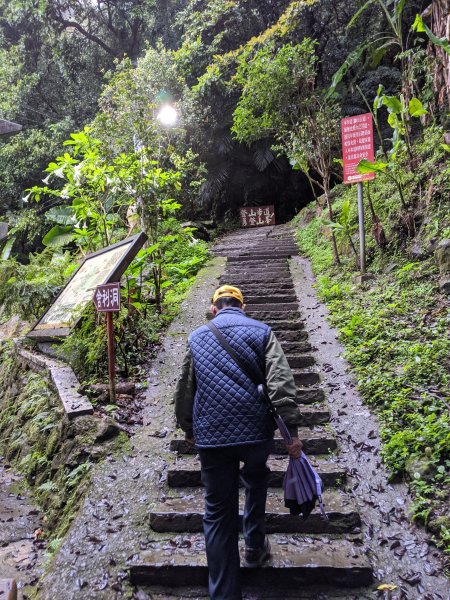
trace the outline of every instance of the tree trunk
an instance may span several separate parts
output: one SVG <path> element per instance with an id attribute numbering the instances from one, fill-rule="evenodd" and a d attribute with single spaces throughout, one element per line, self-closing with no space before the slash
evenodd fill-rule
<path id="1" fill-rule="evenodd" d="M 434 59 L 434 88 L 437 105 L 441 108 L 450 107 L 450 56 L 446 53 L 444 49 L 430 42 L 430 53 Z M 443 38 L 450 39 L 450 0 L 432 0 L 431 9 L 431 29 L 438 38 Z"/>
<path id="2" fill-rule="evenodd" d="M 375 239 L 378 246 L 383 250 L 387 245 L 387 241 L 383 226 L 382 225 L 379 218 L 376 213 L 371 199 L 369 181 L 366 186 L 367 194 L 367 198 L 372 220 L 372 233 Z"/>
<path id="3" fill-rule="evenodd" d="M 329 183 L 329 176 L 323 176 L 323 183 L 324 193 L 326 200 L 327 204 L 329 213 L 329 220 L 333 222 L 334 220 L 332 207 L 331 200 L 329 194 L 330 190 Z M 337 245 L 335 234 L 333 229 L 331 229 L 332 246 L 333 250 L 334 263 L 339 266 L 340 264 L 340 260 Z"/>

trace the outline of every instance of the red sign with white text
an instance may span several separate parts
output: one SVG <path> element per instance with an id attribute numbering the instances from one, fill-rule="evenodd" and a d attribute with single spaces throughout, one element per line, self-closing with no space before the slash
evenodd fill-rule
<path id="1" fill-rule="evenodd" d="M 120 309 L 120 282 L 115 282 L 113 283 L 105 284 L 97 286 L 94 295 L 94 301 L 97 312 L 118 312 Z"/>
<path id="2" fill-rule="evenodd" d="M 275 225 L 275 218 L 274 205 L 269 206 L 249 207 L 244 207 L 240 208 L 240 217 L 241 227 L 249 227 L 260 226 Z"/>
<path id="3" fill-rule="evenodd" d="M 360 174 L 356 168 L 358 164 L 362 159 L 366 159 L 373 163 L 374 159 L 374 152 L 373 129 L 372 115 L 368 113 L 366 114 L 343 118 L 341 122 L 342 145 L 344 180 L 344 184 L 351 184 L 374 179 L 375 175 L 373 172 Z"/>

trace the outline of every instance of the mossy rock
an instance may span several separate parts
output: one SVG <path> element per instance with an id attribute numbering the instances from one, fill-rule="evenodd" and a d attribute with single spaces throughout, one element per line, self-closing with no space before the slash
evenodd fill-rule
<path id="1" fill-rule="evenodd" d="M 421 456 L 413 455 L 406 462 L 405 469 L 411 479 L 414 479 L 416 474 L 419 474 L 421 479 L 423 479 L 427 481 L 432 479 L 435 473 L 435 467 L 433 463 L 429 458 L 425 456 Z"/>
<path id="2" fill-rule="evenodd" d="M 119 433 L 119 428 L 112 418 L 104 416 L 100 417 L 87 415 L 78 417 L 71 423 L 70 430 L 67 436 L 76 438 L 78 444 L 83 445 L 93 445 L 98 442 L 113 438 Z"/>
<path id="3" fill-rule="evenodd" d="M 435 258 L 441 275 L 445 275 L 450 273 L 450 239 L 443 239 L 439 244 L 437 249 L 435 253 Z"/>
<path id="4" fill-rule="evenodd" d="M 428 524 L 428 528 L 433 534 L 438 535 L 441 533 L 441 528 L 445 528 L 450 530 L 450 514 L 444 515 L 431 520 Z"/>

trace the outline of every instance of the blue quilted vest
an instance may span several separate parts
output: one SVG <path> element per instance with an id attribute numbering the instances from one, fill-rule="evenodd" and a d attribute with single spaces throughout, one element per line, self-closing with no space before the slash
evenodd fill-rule
<path id="1" fill-rule="evenodd" d="M 266 407 L 259 398 L 254 384 L 222 347 L 210 329 L 204 325 L 193 332 L 189 338 L 196 380 L 196 390 L 193 412 L 193 431 L 197 446 L 204 448 L 256 443 L 272 439 L 274 430 L 271 418 Z M 265 370 L 265 346 L 271 329 L 265 324 L 247 317 L 240 308 L 228 307 L 221 310 L 214 319 L 214 323 L 221 331 L 229 343 L 244 362 L 250 363 L 264 374 Z"/>

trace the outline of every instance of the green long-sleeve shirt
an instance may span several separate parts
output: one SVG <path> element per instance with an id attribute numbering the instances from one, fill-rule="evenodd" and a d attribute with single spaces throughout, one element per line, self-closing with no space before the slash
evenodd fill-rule
<path id="1" fill-rule="evenodd" d="M 282 348 L 273 331 L 271 331 L 265 349 L 265 372 L 266 384 L 269 396 L 278 413 L 284 419 L 292 437 L 297 437 L 297 427 L 300 423 L 301 417 L 295 400 L 296 396 L 296 387 L 292 373 Z M 176 420 L 178 424 L 188 437 L 192 437 L 192 416 L 196 385 L 194 368 L 189 345 L 182 366 L 182 373 L 177 385 L 174 396 Z"/>

